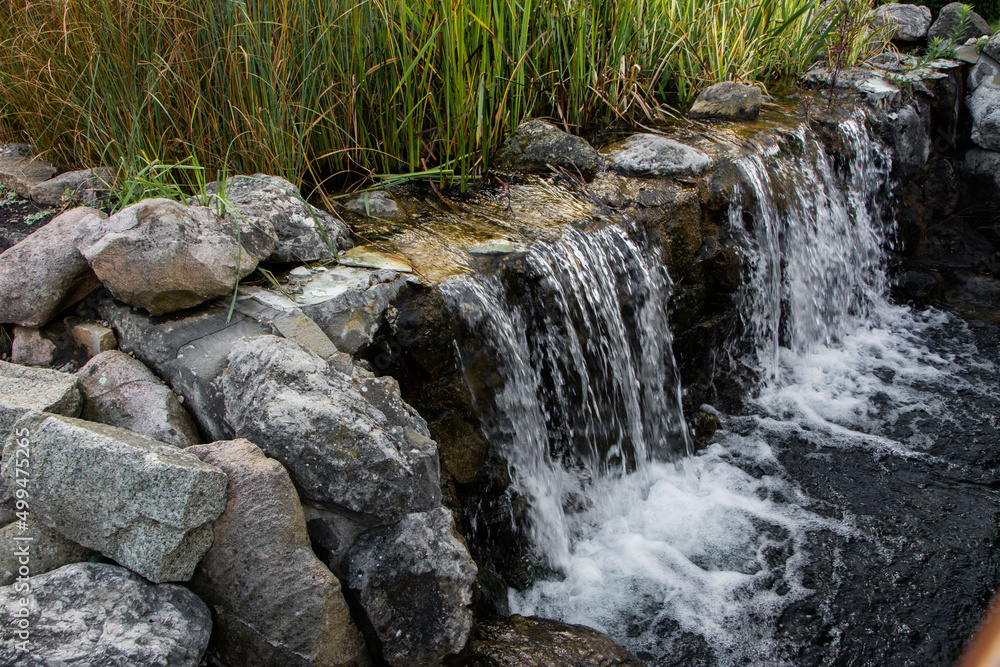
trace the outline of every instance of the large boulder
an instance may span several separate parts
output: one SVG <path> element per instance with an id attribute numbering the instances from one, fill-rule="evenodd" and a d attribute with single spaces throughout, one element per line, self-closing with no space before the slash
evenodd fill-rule
<path id="1" fill-rule="evenodd" d="M 28 198 L 32 187 L 53 178 L 57 170 L 54 165 L 40 158 L 23 155 L 23 151 L 13 151 L 0 155 L 0 186 L 12 189 L 19 197 Z"/>
<path id="2" fill-rule="evenodd" d="M 107 218 L 105 214 L 97 210 L 81 207 L 59 215 L 49 223 L 17 244 L 0 254 L 0 322 L 13 323 L 30 327 L 40 327 L 62 310 L 83 298 L 100 284 L 74 243 L 80 227 Z"/>
<path id="3" fill-rule="evenodd" d="M 452 515 L 441 507 L 431 512 L 410 514 L 395 526 L 371 531 L 361 536 L 344 557 L 343 567 L 347 574 L 349 587 L 355 591 L 359 601 L 383 645 L 383 655 L 390 664 L 409 667 L 439 666 L 446 656 L 463 650 L 472 627 L 472 586 L 478 572 L 465 547 L 455 536 Z"/>
<path id="4" fill-rule="evenodd" d="M 82 225 L 77 247 L 101 280 L 120 301 L 140 307 L 157 316 L 191 307 L 233 292 L 238 281 L 253 271 L 259 261 L 267 257 L 274 248 L 273 230 L 263 222 L 255 226 L 219 216 L 208 207 L 186 206 L 168 199 L 148 199 L 129 207 L 103 221 L 89 219 Z"/>
<path id="5" fill-rule="evenodd" d="M 983 84 L 976 89 L 966 101 L 973 121 L 972 136 L 973 142 L 982 148 L 995 151 L 1000 151 L 1000 86 L 988 84 Z"/>
<path id="6" fill-rule="evenodd" d="M 262 174 L 232 176 L 222 184 L 216 182 L 206 185 L 206 193 L 213 196 L 208 205 L 219 212 L 223 206 L 226 214 L 256 228 L 274 230 L 276 243 L 268 261 L 277 262 L 295 262 L 324 260 L 336 257 L 337 250 L 351 248 L 350 233 L 344 224 L 329 214 L 308 204 L 302 197 L 298 188 L 283 178 Z"/>
<path id="7" fill-rule="evenodd" d="M 932 14 L 929 7 L 911 4 L 889 3 L 877 7 L 875 11 L 876 22 L 886 25 L 890 33 L 890 37 L 895 41 L 905 43 L 919 42 L 926 38 L 932 22 Z"/>
<path id="8" fill-rule="evenodd" d="M 938 17 L 930 27 L 927 34 L 928 39 L 938 38 L 944 40 L 953 40 L 960 44 L 969 39 L 976 39 L 982 36 L 991 34 L 990 24 L 981 16 L 972 10 L 972 6 L 957 2 L 953 2 L 943 7 L 939 13 Z M 964 12 L 966 19 L 962 21 Z"/>
<path id="9" fill-rule="evenodd" d="M 4 450 L 2 471 L 5 482 L 13 489 L 18 470 L 25 467 L 25 457 L 18 452 L 29 452 L 32 515 L 74 542 L 93 549 L 155 582 L 188 580 L 212 541 L 212 523 L 226 507 L 226 476 L 222 471 L 175 447 L 121 429 L 57 415 L 30 413 L 17 422 Z"/>
<path id="10" fill-rule="evenodd" d="M 215 646 L 227 664 L 245 667 L 276 667 L 280 665 L 307 667 L 329 667 L 366 664 L 367 658 L 361 635 L 353 623 L 338 580 L 312 551 L 299 498 L 285 468 L 246 439 L 195 446 L 187 450 L 228 475 L 227 510 L 214 522 L 214 543 L 198 566 L 190 586 L 215 611 Z"/>
<path id="11" fill-rule="evenodd" d="M 346 289 L 332 298 L 302 306 L 302 312 L 313 320 L 334 343 L 338 349 L 348 354 L 355 355 L 372 343 L 387 310 L 408 278 L 387 270 L 387 273 L 393 277 L 386 282 Z"/>
<path id="12" fill-rule="evenodd" d="M 12 585 L 20 577 L 34 577 L 70 564 L 88 560 L 94 552 L 67 539 L 52 529 L 36 521 L 27 520 L 11 523 L 0 529 L 0 586 Z"/>
<path id="13" fill-rule="evenodd" d="M 0 607 L 6 620 L 0 627 L 0 664 L 24 667 L 51 667 L 58 665 L 173 667 L 198 667 L 207 648 L 212 626 L 210 611 L 197 596 L 181 586 L 166 584 L 154 585 L 123 568 L 105 564 L 80 563 L 63 567 L 30 579 L 30 594 L 26 594 L 23 582 L 0 589 Z"/>
<path id="14" fill-rule="evenodd" d="M 97 355 L 77 372 L 84 399 L 82 417 L 87 420 L 123 428 L 178 447 L 186 447 L 199 442 L 197 429 L 192 419 L 172 391 L 141 362 L 119 351 L 107 351 Z"/>
<path id="15" fill-rule="evenodd" d="M 111 170 L 106 168 L 99 168 L 67 172 L 43 182 L 33 185 L 30 190 L 30 199 L 39 205 L 56 207 L 62 206 L 69 202 L 90 205 L 97 205 L 108 199 L 112 178 Z"/>
<path id="16" fill-rule="evenodd" d="M 893 150 L 893 174 L 905 179 L 916 175 L 926 164 L 931 152 L 931 143 L 929 129 L 929 116 L 924 114 L 915 105 L 908 105 L 887 113 L 884 117 L 883 135 Z"/>
<path id="17" fill-rule="evenodd" d="M 712 167 L 712 159 L 703 151 L 662 136 L 650 134 L 637 134 L 629 137 L 606 156 L 613 171 L 628 176 L 651 176 L 655 177 L 672 176 L 696 176 Z"/>
<path id="18" fill-rule="evenodd" d="M 264 335 L 237 343 L 229 356 L 228 368 L 222 380 L 227 418 L 237 435 L 257 443 L 267 454 L 285 465 L 304 499 L 345 509 L 374 524 L 394 523 L 411 510 L 417 482 L 406 455 L 411 448 L 403 428 L 393 425 L 359 390 L 350 377 L 330 367 L 322 358 L 285 339 Z"/>
<path id="19" fill-rule="evenodd" d="M 15 422 L 32 411 L 46 412 L 73 417 L 79 416 L 83 405 L 78 379 L 73 375 L 46 369 L 36 369 L 0 361 L 0 442 L 4 442 L 11 433 Z"/>
<path id="20" fill-rule="evenodd" d="M 532 120 L 521 124 L 505 142 L 497 157 L 497 165 L 502 168 L 530 172 L 548 172 L 550 166 L 566 169 L 572 172 L 578 171 L 585 175 L 593 174 L 599 166 L 599 155 L 592 146 L 583 139 L 569 134 L 544 121 Z"/>
<path id="21" fill-rule="evenodd" d="M 699 94 L 687 115 L 693 118 L 737 120 L 755 120 L 759 115 L 762 104 L 762 93 L 758 87 L 732 82 L 721 82 L 708 87 Z"/>
<path id="22" fill-rule="evenodd" d="M 994 87 L 1000 87 L 1000 65 L 995 58 L 985 53 L 980 54 L 974 66 L 970 71 L 967 78 L 967 90 L 974 91 L 982 85 L 988 85 Z"/>

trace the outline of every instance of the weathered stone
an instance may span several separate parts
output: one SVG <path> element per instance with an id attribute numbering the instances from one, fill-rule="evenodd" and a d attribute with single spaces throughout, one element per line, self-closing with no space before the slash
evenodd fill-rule
<path id="1" fill-rule="evenodd" d="M 968 39 L 974 39 L 991 34 L 990 25 L 983 17 L 971 10 L 971 6 L 957 2 L 953 2 L 942 8 L 937 18 L 930 27 L 927 34 L 929 40 L 936 38 L 944 40 L 952 40 L 961 43 Z M 962 17 L 963 9 L 968 9 L 968 19 L 963 23 Z"/>
<path id="2" fill-rule="evenodd" d="M 206 207 L 188 207 L 168 199 L 150 199 L 131 206 L 102 222 L 90 217 L 82 226 L 77 246 L 100 279 L 119 300 L 144 308 L 156 316 L 192 307 L 232 292 L 237 282 L 255 269 L 259 260 L 268 256 L 273 249 L 273 230 L 218 216 Z"/>
<path id="3" fill-rule="evenodd" d="M 23 608 L 28 610 L 30 637 L 28 651 L 18 650 L 20 624 L 13 622 L 0 623 L 0 664 L 24 667 L 52 667 L 56 665 L 89 665 L 161 667 L 198 667 L 206 650 L 213 626 L 207 606 L 187 589 L 176 585 L 153 585 L 123 568 L 105 564 L 80 563 L 66 566 L 31 579 L 27 607 L 22 606 L 23 595 L 16 585 L 0 588 L 0 606 L 6 618 L 13 619 Z"/>
<path id="4" fill-rule="evenodd" d="M 82 408 L 82 399 L 77 378 L 72 375 L 46 369 L 37 369 L 0 361 L 0 442 L 4 442 L 12 432 L 14 423 L 31 411 L 41 411 L 73 417 L 79 416 Z"/>
<path id="5" fill-rule="evenodd" d="M 38 522 L 29 520 L 23 524 L 11 523 L 0 530 L 0 586 L 7 586 L 15 582 L 18 576 L 34 577 L 72 563 L 86 561 L 94 552 L 63 537 L 52 529 Z M 18 554 L 27 551 L 27 564 L 21 562 L 22 557 Z"/>
<path id="6" fill-rule="evenodd" d="M 925 6 L 909 4 L 891 3 L 879 6 L 875 11 L 876 22 L 887 26 L 891 37 L 894 41 L 906 43 L 919 42 L 926 38 L 932 22 L 932 14 L 930 8 Z"/>
<path id="7" fill-rule="evenodd" d="M 33 153 L 33 148 L 30 144 L 20 143 L 7 143 L 5 144 L 0 144 L 0 156 L 5 157 L 30 157 Z"/>
<path id="8" fill-rule="evenodd" d="M 337 259 L 342 266 L 383 270 L 389 270 L 402 273 L 412 273 L 412 266 L 403 258 L 366 247 L 362 246 L 353 248 L 341 254 Z"/>
<path id="9" fill-rule="evenodd" d="M 31 412 L 15 424 L 14 431 L 30 443 L 32 486 L 31 499 L 33 515 L 75 543 L 94 549 L 154 582 L 188 580 L 212 541 L 212 522 L 225 508 L 226 474 L 178 448 L 121 429 L 62 416 Z M 3 458 L 3 478 L 12 487 L 16 468 L 15 453 L 20 438 L 8 437 Z"/>
<path id="10" fill-rule="evenodd" d="M 88 357 L 94 357 L 101 353 L 117 348 L 117 340 L 113 330 L 93 322 L 79 322 L 72 325 L 70 332 L 75 342 L 86 350 Z"/>
<path id="11" fill-rule="evenodd" d="M 321 358 L 284 339 L 264 335 L 238 343 L 230 354 L 228 370 L 222 381 L 227 418 L 237 434 L 258 444 L 267 454 L 285 465 L 304 499 L 345 508 L 377 524 L 397 522 L 412 507 L 415 480 L 405 455 L 410 447 L 402 428 L 396 427 L 362 395 L 349 377 L 331 368 Z"/>
<path id="12" fill-rule="evenodd" d="M 186 447 L 199 442 L 197 429 L 191 417 L 179 402 L 173 392 L 141 362 L 119 351 L 107 351 L 96 356 L 77 372 L 84 401 L 81 418 L 122 428 L 179 447 Z"/>
<path id="13" fill-rule="evenodd" d="M 469 646 L 465 664 L 477 667 L 548 667 L 555 664 L 564 667 L 644 667 L 644 663 L 608 637 L 586 626 L 572 625 L 549 619 L 514 615 L 508 618 L 484 619 L 478 623 Z"/>
<path id="14" fill-rule="evenodd" d="M 973 149 L 967 152 L 964 160 L 959 165 L 959 170 L 961 177 L 963 203 L 965 207 L 975 210 L 1000 210 L 1000 152 Z"/>
<path id="15" fill-rule="evenodd" d="M 394 526 L 371 531 L 361 536 L 343 559 L 349 587 L 355 591 L 368 618 L 382 642 L 384 656 L 390 664 L 417 667 L 439 665 L 445 656 L 458 652 L 465 646 L 472 626 L 472 586 L 478 572 L 464 545 L 455 537 L 452 516 L 447 510 L 440 508 L 431 512 L 411 514 Z"/>
<path id="16" fill-rule="evenodd" d="M 974 64 L 978 61 L 980 54 L 975 44 L 969 44 L 960 46 L 956 49 L 953 57 L 958 61 L 969 64 Z"/>
<path id="17" fill-rule="evenodd" d="M 237 440 L 196 446 L 186 450 L 228 474 L 228 498 L 225 512 L 214 522 L 214 543 L 199 564 L 190 586 L 215 612 L 215 645 L 227 664 L 248 667 L 366 665 L 365 645 L 351 617 L 338 580 L 311 550 L 304 516 L 294 487 L 285 469 L 247 440 Z"/>
<path id="18" fill-rule="evenodd" d="M 301 196 L 298 188 L 283 178 L 261 174 L 229 177 L 221 189 L 218 181 L 205 186 L 208 195 L 217 195 L 223 190 L 224 205 L 227 215 L 258 229 L 274 231 L 277 241 L 267 261 L 276 262 L 311 261 L 330 259 L 336 256 L 337 250 L 351 248 L 350 233 L 344 224 L 329 214 L 308 204 Z M 218 197 L 208 204 L 217 209 L 222 201 Z"/>
<path id="19" fill-rule="evenodd" d="M 629 176 L 693 176 L 708 170 L 712 165 L 712 159 L 702 151 L 662 136 L 649 134 L 637 134 L 629 137 L 606 156 L 613 171 Z"/>
<path id="20" fill-rule="evenodd" d="M 1000 31 L 998 31 L 990 38 L 983 50 L 983 54 L 995 61 L 1000 60 Z"/>
<path id="21" fill-rule="evenodd" d="M 401 277 L 390 283 L 379 283 L 364 289 L 350 289 L 328 300 L 302 307 L 302 312 L 313 320 L 341 351 L 354 355 L 372 343 L 384 315 L 391 302 L 395 299 L 407 278 Z"/>
<path id="22" fill-rule="evenodd" d="M 297 304 L 278 292 L 254 287 L 241 287 L 236 301 L 235 310 L 251 317 L 264 324 L 270 325 L 276 333 L 303 346 L 327 360 L 339 351 L 330 338 Z"/>
<path id="23" fill-rule="evenodd" d="M 0 160 L 0 186 L 12 189 L 18 196 L 28 199 L 32 187 L 50 179 L 55 175 L 57 170 L 51 163 L 36 157 L 12 155 L 1 155 Z"/>
<path id="24" fill-rule="evenodd" d="M 981 147 L 989 150 L 1000 151 L 1000 86 L 980 85 L 968 99 L 967 103 L 973 123 L 971 136 L 974 143 Z"/>
<path id="25" fill-rule="evenodd" d="M 56 355 L 56 345 L 50 340 L 42 336 L 38 328 L 31 327 L 15 326 L 11 352 L 11 361 L 16 364 L 35 367 L 47 367 L 52 365 Z"/>
<path id="26" fill-rule="evenodd" d="M 488 451 L 489 445 L 472 425 L 453 412 L 449 411 L 436 420 L 431 422 L 429 426 L 438 445 L 442 462 L 457 482 L 461 484 L 470 484 L 476 482 Z"/>
<path id="27" fill-rule="evenodd" d="M 368 217 L 395 221 L 404 220 L 408 217 L 406 211 L 385 191 L 365 192 L 351 199 L 345 204 L 345 208 L 353 213 Z"/>
<path id="28" fill-rule="evenodd" d="M 885 117 L 888 127 L 887 138 L 893 150 L 893 170 L 895 174 L 905 178 L 911 177 L 921 170 L 929 158 L 931 147 L 927 118 L 912 104 L 888 113 Z"/>
<path id="29" fill-rule="evenodd" d="M 106 218 L 105 214 L 97 210 L 81 207 L 62 214 L 19 243 L 0 254 L 0 321 L 35 327 L 43 326 L 57 313 L 81 299 L 99 285 L 98 280 L 75 245 L 75 236 L 80 225 Z"/>
<path id="30" fill-rule="evenodd" d="M 708 87 L 699 94 L 688 115 L 693 118 L 713 118 L 735 120 L 755 120 L 759 115 L 762 103 L 762 94 L 759 88 L 734 82 L 721 82 Z"/>
<path id="31" fill-rule="evenodd" d="M 989 56 L 984 53 L 979 55 L 974 67 L 971 69 L 967 78 L 967 90 L 974 91 L 982 85 L 987 85 L 1000 88 L 1000 64 L 993 57 Z"/>
<path id="32" fill-rule="evenodd" d="M 106 168 L 99 168 L 67 172 L 31 187 L 30 192 L 30 199 L 39 205 L 56 207 L 71 203 L 90 205 L 97 204 L 108 199 L 111 185 L 112 175 L 111 170 Z"/>
<path id="33" fill-rule="evenodd" d="M 497 163 L 500 167 L 519 171 L 536 172 L 549 172 L 549 165 L 589 175 L 595 172 L 599 165 L 599 156 L 592 146 L 583 139 L 569 134 L 542 120 L 531 120 L 521 124 L 505 142 L 497 157 Z"/>
<path id="34" fill-rule="evenodd" d="M 872 75 L 871 69 L 856 66 L 837 70 L 826 67 L 813 67 L 802 76 L 802 83 L 807 87 L 829 87 L 842 89 L 855 87 L 856 85 L 869 79 Z"/>

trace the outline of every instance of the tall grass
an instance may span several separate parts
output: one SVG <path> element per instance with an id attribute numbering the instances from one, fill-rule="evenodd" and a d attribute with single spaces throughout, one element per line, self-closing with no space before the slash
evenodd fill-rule
<path id="1" fill-rule="evenodd" d="M 7 0 L 0 13 L 0 133 L 20 132 L 65 164 L 111 164 L 137 172 L 152 162 L 179 162 L 192 157 L 211 171 L 227 167 L 230 173 L 265 171 L 299 182 L 348 173 L 365 176 L 412 171 L 451 174 L 462 183 L 482 172 L 496 143 L 528 116 L 549 116 L 572 131 L 583 132 L 612 124 L 654 122 L 666 114 L 665 101 L 683 105 L 705 84 L 732 79 L 773 84 L 795 76 L 822 47 L 831 14 L 813 0 L 274 0 Z"/>

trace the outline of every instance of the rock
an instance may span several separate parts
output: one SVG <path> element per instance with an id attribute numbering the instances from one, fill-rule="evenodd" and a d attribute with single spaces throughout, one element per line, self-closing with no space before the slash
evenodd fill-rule
<path id="1" fill-rule="evenodd" d="M 32 515 L 78 544 L 91 548 L 155 582 L 188 580 L 212 541 L 212 523 L 225 508 L 226 476 L 220 470 L 175 447 L 121 429 L 57 415 L 30 413 L 14 425 L 15 437 L 8 437 L 3 456 L 3 478 L 13 488 L 16 466 L 14 452 L 25 439 L 30 445 Z"/>
<path id="2" fill-rule="evenodd" d="M 1000 31 L 994 33 L 983 49 L 983 54 L 995 61 L 1000 60 Z"/>
<path id="3" fill-rule="evenodd" d="M 967 78 L 967 89 L 973 91 L 983 85 L 988 85 L 994 87 L 1000 87 L 1000 64 L 993 58 L 985 54 L 980 54 L 976 61 L 975 66 L 971 69 Z"/>
<path id="4" fill-rule="evenodd" d="M 253 287 L 241 287 L 236 302 L 235 310 L 251 317 L 263 324 L 270 325 L 274 332 L 299 344 L 323 358 L 328 359 L 336 354 L 338 350 L 331 339 L 297 304 L 279 292 Z"/>
<path id="5" fill-rule="evenodd" d="M 206 186 L 206 193 L 217 196 L 208 205 L 218 210 L 221 203 L 218 196 L 221 189 L 224 194 L 225 210 L 228 215 L 256 228 L 274 230 L 277 242 L 267 261 L 275 262 L 312 261 L 330 259 L 336 256 L 337 250 L 351 248 L 350 232 L 344 224 L 329 214 L 308 204 L 301 196 L 298 188 L 283 178 L 261 174 L 249 176 L 234 176 L 226 180 L 223 189 L 217 181 Z"/>
<path id="6" fill-rule="evenodd" d="M 93 552 L 63 537 L 52 529 L 34 521 L 29 521 L 24 524 L 12 523 L 0 529 L 0 586 L 8 586 L 14 583 L 18 577 L 34 577 L 69 564 L 85 561 L 91 556 Z M 28 561 L 26 565 L 21 562 L 22 558 Z"/>
<path id="7" fill-rule="evenodd" d="M 359 215 L 395 221 L 405 220 L 408 216 L 404 209 L 385 191 L 364 192 L 349 200 L 344 206 L 347 210 Z"/>
<path id="8" fill-rule="evenodd" d="M 465 664 L 477 667 L 547 667 L 551 665 L 566 667 L 644 667 L 644 663 L 608 637 L 593 629 L 582 625 L 572 625 L 549 619 L 514 615 L 507 618 L 490 618 L 478 622 L 469 646 Z"/>
<path id="9" fill-rule="evenodd" d="M 0 160 L 0 186 L 13 190 L 20 197 L 25 199 L 29 198 L 31 188 L 52 178 L 57 170 L 51 163 L 36 157 L 13 155 L 1 155 Z"/>
<path id="10" fill-rule="evenodd" d="M 37 328 L 17 326 L 14 329 L 14 337 L 11 352 L 11 361 L 16 364 L 35 367 L 47 367 L 52 365 L 56 355 L 56 345 L 50 340 L 41 336 L 40 332 Z"/>
<path id="11" fill-rule="evenodd" d="M 103 352 L 117 349 L 117 339 L 113 330 L 93 322 L 80 322 L 71 325 L 71 334 L 75 342 L 86 350 L 88 357 L 92 358 Z"/>
<path id="12" fill-rule="evenodd" d="M 414 512 L 425 512 L 441 507 L 443 498 L 440 482 L 441 478 L 440 462 L 436 442 L 411 428 L 407 427 L 403 430 L 410 448 L 406 452 L 407 461 L 414 475 L 414 494 L 411 506 Z"/>
<path id="13" fill-rule="evenodd" d="M 538 120 L 531 120 L 521 124 L 505 142 L 497 157 L 497 166 L 518 171 L 537 172 L 549 172 L 549 166 L 566 169 L 572 172 L 578 171 L 586 176 L 593 174 L 599 166 L 599 156 L 592 146 L 583 139 L 569 134 L 544 121 Z"/>
<path id="14" fill-rule="evenodd" d="M 485 256 L 497 256 L 510 254 L 523 249 L 506 239 L 491 239 L 491 240 L 475 244 L 468 248 L 468 252 L 472 255 Z"/>
<path id="15" fill-rule="evenodd" d="M 893 150 L 893 172 L 905 179 L 914 175 L 921 170 L 929 158 L 931 147 L 927 120 L 914 105 L 908 105 L 885 114 L 887 139 Z"/>
<path id="16" fill-rule="evenodd" d="M 968 39 L 976 39 L 984 35 L 991 34 L 990 25 L 983 17 L 971 10 L 971 6 L 957 2 L 953 2 L 942 8 L 937 18 L 930 27 L 927 34 L 929 40 L 936 38 L 944 40 L 951 40 L 961 43 Z M 962 17 L 963 9 L 968 9 L 968 18 L 963 25 Z"/>
<path id="17" fill-rule="evenodd" d="M 15 619 L 27 612 L 29 650 L 22 652 L 17 643 L 25 640 L 19 621 L 0 624 L 0 663 L 25 667 L 51 667 L 57 665 L 141 665 L 145 667 L 198 667 L 206 650 L 212 627 L 210 611 L 197 596 L 181 586 L 151 584 L 125 569 L 114 565 L 83 563 L 66 566 L 31 579 L 31 594 L 26 599 L 17 585 L 0 588 L 0 605 L 7 618 Z"/>
<path id="18" fill-rule="evenodd" d="M 991 85 L 980 85 L 968 99 L 967 103 L 973 123 L 972 134 L 972 141 L 982 148 L 995 151 L 1000 150 L 1000 87 L 995 87 Z"/>
<path id="19" fill-rule="evenodd" d="M 338 580 L 311 550 L 305 519 L 294 487 L 285 469 L 246 439 L 195 446 L 187 450 L 209 464 L 222 469 L 228 477 L 228 498 L 225 512 L 214 523 L 214 543 L 200 563 L 190 584 L 193 591 L 213 608 L 216 622 L 214 641 L 222 659 L 229 664 L 249 667 L 285 665 L 306 667 L 368 664 L 364 643 L 351 617 Z"/>
<path id="20" fill-rule="evenodd" d="M 902 92 L 900 88 L 888 82 L 884 79 L 880 77 L 872 77 L 872 78 L 856 83 L 855 86 L 858 90 L 866 94 L 869 102 L 875 107 L 890 106 L 898 105 L 902 98 Z"/>
<path id="21" fill-rule="evenodd" d="M 94 209 L 81 207 L 59 215 L 49 223 L 0 255 L 0 321 L 32 327 L 41 327 L 62 310 L 83 298 L 100 284 L 75 245 L 75 237 L 79 226 L 106 218 L 105 214 Z"/>
<path id="22" fill-rule="evenodd" d="M 379 283 L 363 289 L 349 289 L 330 299 L 302 307 L 302 312 L 314 321 L 339 350 L 352 355 L 356 354 L 371 344 L 377 331 L 390 304 L 398 295 L 399 291 L 406 282 L 405 276 L 388 283 Z"/>
<path id="23" fill-rule="evenodd" d="M 925 39 L 932 22 L 932 14 L 930 8 L 925 6 L 909 4 L 891 3 L 879 6 L 875 11 L 876 20 L 882 25 L 888 25 L 893 41 L 908 43 L 919 42 Z"/>
<path id="24" fill-rule="evenodd" d="M 954 58 L 959 61 L 968 64 L 974 64 L 978 61 L 980 54 L 975 44 L 959 46 L 955 51 Z"/>
<path id="25" fill-rule="evenodd" d="M 12 432 L 14 423 L 31 411 L 40 411 L 72 417 L 79 417 L 83 402 L 76 376 L 47 369 L 37 369 L 0 361 L 0 442 L 4 442 Z"/>
<path id="26" fill-rule="evenodd" d="M 759 88 L 734 82 L 721 82 L 708 87 L 699 94 L 687 116 L 694 118 L 713 118 L 735 120 L 756 120 L 759 115 L 762 103 L 762 94 Z"/>
<path id="27" fill-rule="evenodd" d="M 106 351 L 96 356 L 77 372 L 84 400 L 81 418 L 121 428 L 179 447 L 187 447 L 199 442 L 198 432 L 193 420 L 170 389 L 141 362 L 119 351 Z"/>
<path id="28" fill-rule="evenodd" d="M 108 199 L 112 178 L 111 169 L 99 168 L 67 172 L 31 187 L 29 195 L 32 201 L 41 206 L 60 207 L 70 202 L 85 205 L 95 205 Z"/>
<path id="29" fill-rule="evenodd" d="M 402 258 L 366 248 L 362 246 L 353 248 L 339 256 L 338 261 L 342 266 L 373 269 L 378 270 L 389 270 L 402 273 L 412 273 L 412 268 L 409 263 Z"/>
<path id="30" fill-rule="evenodd" d="M 637 134 L 629 137 L 606 156 L 613 171 L 628 176 L 694 176 L 712 168 L 712 160 L 705 152 L 659 135 L 645 134 Z"/>
<path id="31" fill-rule="evenodd" d="M 33 148 L 30 144 L 18 143 L 7 143 L 5 144 L 0 144 L 0 156 L 5 157 L 30 157 L 33 153 Z"/>
<path id="32" fill-rule="evenodd" d="M 142 201 L 103 221 L 90 218 L 82 225 L 77 247 L 101 280 L 119 300 L 144 308 L 156 316 L 192 307 L 232 292 L 237 282 L 255 269 L 259 261 L 269 255 L 273 249 L 273 230 L 218 217 L 207 207 L 189 207 L 167 199 L 152 199 Z"/>
<path id="33" fill-rule="evenodd" d="M 488 444 L 473 426 L 453 412 L 449 411 L 429 425 L 440 452 L 441 460 L 458 484 L 470 484 L 477 481 L 489 448 Z"/>
<path id="34" fill-rule="evenodd" d="M 807 87 L 830 87 L 842 89 L 852 88 L 872 77 L 872 71 L 868 68 L 856 66 L 837 70 L 825 67 L 813 67 L 802 76 L 802 84 Z"/>
<path id="35" fill-rule="evenodd" d="M 343 558 L 349 587 L 356 591 L 360 603 L 383 645 L 383 655 L 390 664 L 417 667 L 439 665 L 445 656 L 459 652 L 465 645 L 472 626 L 472 586 L 478 572 L 463 544 L 455 537 L 452 517 L 447 510 L 440 508 L 431 512 L 408 515 L 395 526 L 371 531 L 361 536 Z"/>
<path id="36" fill-rule="evenodd" d="M 365 398 L 349 377 L 331 368 L 321 358 L 284 339 L 264 335 L 238 343 L 230 353 L 228 371 L 222 379 L 227 419 L 237 434 L 258 444 L 267 455 L 285 464 L 303 499 L 344 508 L 375 525 L 397 522 L 413 505 L 415 479 L 405 454 L 411 447 L 402 428 L 395 426 Z"/>
<path id="37" fill-rule="evenodd" d="M 997 210 L 1000 206 L 1000 152 L 973 149 L 968 152 L 959 167 L 959 171 L 961 176 L 962 192 L 965 207 L 974 210 Z"/>

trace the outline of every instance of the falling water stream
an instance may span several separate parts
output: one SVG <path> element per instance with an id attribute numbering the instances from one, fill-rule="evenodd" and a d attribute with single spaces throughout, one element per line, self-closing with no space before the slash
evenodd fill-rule
<path id="1" fill-rule="evenodd" d="M 934 437 L 924 425 L 949 419 L 947 396 L 963 391 L 987 401 L 993 366 L 982 359 L 967 326 L 939 312 L 914 313 L 889 301 L 885 250 L 893 227 L 888 213 L 890 157 L 857 117 L 840 124 L 839 133 L 848 159 L 835 160 L 806 128 L 751 143 L 736 164 L 741 180 L 730 211 L 730 229 L 745 249 L 749 279 L 736 297 L 741 323 L 726 351 L 731 366 L 756 378 L 758 389 L 734 415 L 716 412 L 723 426 L 708 447 L 694 454 L 681 411 L 681 388 L 673 359 L 667 308 L 671 285 L 658 257 L 639 246 L 630 231 L 614 225 L 587 231 L 571 229 L 558 241 L 533 244 L 524 260 L 534 280 L 530 288 L 492 276 L 452 281 L 446 288 L 493 349 L 502 381 L 485 420 L 488 437 L 510 464 L 512 492 L 529 500 L 530 541 L 554 573 L 523 591 L 510 590 L 511 610 L 589 625 L 607 633 L 652 664 L 802 664 L 802 635 L 783 626 L 795 618 L 824 617 L 826 662 L 843 660 L 849 633 L 835 612 L 853 556 L 848 548 L 816 545 L 871 543 L 872 560 L 891 563 L 898 546 L 848 506 L 833 508 L 828 499 L 815 497 L 820 472 L 800 479 L 789 467 L 789 456 L 807 465 L 836 466 L 839 451 L 856 452 L 886 469 L 915 460 L 939 466 Z M 827 559 L 825 575 L 816 575 L 821 553 Z"/>

